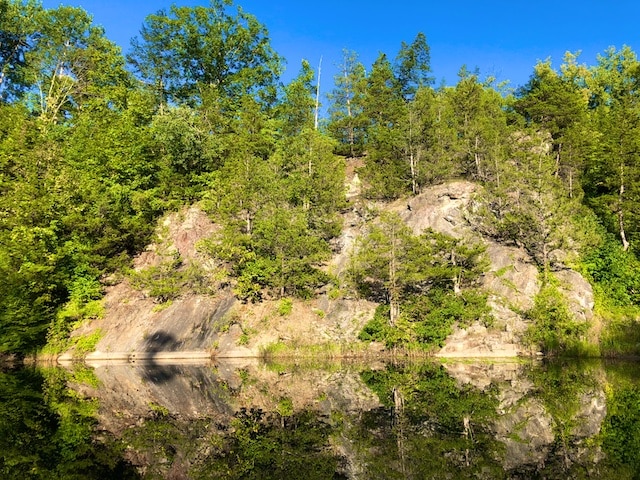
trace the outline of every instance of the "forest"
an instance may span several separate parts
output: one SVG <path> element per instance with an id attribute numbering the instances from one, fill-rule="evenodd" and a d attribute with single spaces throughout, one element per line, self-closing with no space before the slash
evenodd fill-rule
<path id="1" fill-rule="evenodd" d="M 548 61 L 536 64 L 527 83 L 512 89 L 462 65 L 455 86 L 434 86 L 427 35 L 419 32 L 389 56 L 382 52 L 371 66 L 362 65 L 356 52 L 346 50 L 331 91 L 320 99 L 315 70 L 304 60 L 292 81 L 282 83 L 284 59 L 272 48 L 266 26 L 228 0 L 212 0 L 208 6 L 172 7 L 148 15 L 126 56 L 92 20 L 89 12 L 68 5 L 46 10 L 37 0 L 0 0 L 0 352 L 31 353 L 70 331 L 78 321 L 101 314 L 100 299 L 110 278 L 128 273 L 132 258 L 150 242 L 158 217 L 197 201 L 221 227 L 217 237 L 205 245 L 208 254 L 222 265 L 240 300 L 257 303 L 265 298 L 308 297 L 336 279 L 322 269 L 342 228 L 342 213 L 349 208 L 345 196 L 346 165 L 357 160 L 367 200 L 386 201 L 418 195 L 427 187 L 459 178 L 483 185 L 482 218 L 477 228 L 500 241 L 526 249 L 550 283 L 533 312 L 551 331 L 563 322 L 563 310 L 554 303 L 551 275 L 558 261 L 553 252 L 573 252 L 565 261 L 583 274 L 595 288 L 598 318 L 615 334 L 637 345 L 640 309 L 640 62 L 629 46 L 604 50 L 594 65 L 581 64 L 577 53 L 567 53 L 559 70 Z M 434 235 L 417 238 L 406 233 L 393 217 L 383 217 L 354 261 L 350 288 L 368 298 L 381 299 L 391 324 L 429 315 L 442 305 L 457 309 L 455 290 L 470 291 L 458 318 L 484 313 L 482 300 L 472 287 L 482 268 L 473 248 Z M 389 279 L 384 267 L 403 253 L 406 262 Z M 198 286 L 204 281 L 200 272 L 190 272 L 180 281 Z M 415 270 L 411 258 L 433 265 L 428 272 Z M 611 343 L 607 353 L 640 353 Z M 318 102 L 323 102 L 327 113 L 319 119 Z M 157 296 L 170 297 L 176 289 L 167 288 Z"/>

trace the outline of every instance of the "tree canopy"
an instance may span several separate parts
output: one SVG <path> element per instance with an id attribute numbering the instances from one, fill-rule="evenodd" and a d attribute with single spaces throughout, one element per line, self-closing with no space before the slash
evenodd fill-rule
<path id="1" fill-rule="evenodd" d="M 620 264 L 636 265 L 640 245 L 640 119 L 639 100 L 640 64 L 630 47 L 606 50 L 592 67 L 578 63 L 578 54 L 568 54 L 558 70 L 548 61 L 537 64 L 527 84 L 512 91 L 462 66 L 457 84 L 434 87 L 427 36 L 419 31 L 410 43 L 402 42 L 396 55 L 381 52 L 371 66 L 362 65 L 356 52 L 346 50 L 328 100 L 326 121 L 316 124 L 317 74 L 307 60 L 301 62 L 298 75 L 284 84 L 281 78 L 284 61 L 272 48 L 267 27 L 229 0 L 213 0 L 206 6 L 173 6 L 148 15 L 126 58 L 84 9 L 64 6 L 46 10 L 38 1 L 0 0 L 0 351 L 28 352 L 42 345 L 48 337 L 65 335 L 82 318 L 97 314 L 89 305 L 103 294 L 100 280 L 114 272 L 126 272 L 130 261 L 150 241 L 155 221 L 164 213 L 198 201 L 221 227 L 204 247 L 240 298 L 248 302 L 284 296 L 312 297 L 336 279 L 324 267 L 338 244 L 344 213 L 354 207 L 345 196 L 346 171 L 357 173 L 363 182 L 362 201 L 386 201 L 420 194 L 429 186 L 457 178 L 482 183 L 484 196 L 477 201 L 484 218 L 477 227 L 498 240 L 527 249 L 545 274 L 559 267 L 557 252 L 565 248 L 576 251 L 592 281 L 611 293 L 620 309 L 637 306 L 637 275 Z M 387 306 L 390 323 L 409 322 L 408 338 L 439 338 L 432 325 L 446 323 L 433 305 L 450 305 L 447 317 L 465 321 L 463 302 L 478 316 L 484 316 L 481 299 L 461 296 L 460 259 L 470 260 L 465 268 L 477 275 L 474 249 L 437 235 L 414 237 L 394 218 L 381 216 L 355 253 L 352 274 L 356 291 Z M 623 279 L 624 289 L 615 292 L 613 277 Z"/>

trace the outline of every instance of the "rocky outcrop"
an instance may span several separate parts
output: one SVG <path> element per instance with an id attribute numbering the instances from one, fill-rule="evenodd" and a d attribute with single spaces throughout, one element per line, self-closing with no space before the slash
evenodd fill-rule
<path id="1" fill-rule="evenodd" d="M 559 288 L 566 300 L 571 312 L 577 320 L 584 321 L 588 321 L 593 318 L 594 296 L 592 288 L 588 281 L 577 272 L 569 269 L 565 269 L 553 273 L 560 283 Z"/>
<path id="2" fill-rule="evenodd" d="M 106 315 L 73 333 L 80 336 L 100 328 L 102 337 L 90 358 L 119 357 L 134 352 L 210 352 L 219 356 L 232 357 L 258 356 L 266 345 L 281 341 L 296 345 L 355 342 L 362 327 L 372 316 L 377 304 L 320 291 L 314 300 L 295 303 L 293 313 L 281 316 L 277 301 L 245 305 L 236 301 L 230 288 L 222 284 L 207 294 L 186 293 L 169 304 L 159 305 L 142 290 L 137 290 L 125 279 L 108 288 L 104 302 Z M 482 286 L 488 293 L 493 319 L 491 324 L 476 323 L 465 329 L 456 328 L 437 355 L 448 357 L 509 357 L 534 353 L 523 347 L 521 337 L 528 325 L 521 314 L 532 307 L 540 286 L 537 267 L 526 251 L 515 246 L 505 245 L 479 233 L 470 222 L 481 187 L 465 180 L 431 187 L 418 196 L 387 205 L 379 204 L 374 208 L 395 211 L 417 235 L 428 229 L 471 242 L 483 243 L 490 266 L 482 280 Z M 167 258 L 180 260 L 183 269 L 196 264 L 204 273 L 216 270 L 211 260 L 197 250 L 198 241 L 214 233 L 218 227 L 196 206 L 170 215 L 159 224 L 156 242 L 135 259 L 134 268 L 139 271 L 162 264 Z M 360 184 L 354 173 L 348 188 L 348 199 L 353 208 L 345 214 L 343 233 L 334 242 L 335 254 L 325 267 L 330 274 L 340 277 L 346 269 L 357 238 L 363 234 L 372 206 L 359 198 Z M 593 313 L 593 293 L 589 284 L 576 272 L 564 267 L 555 273 L 570 309 L 578 320 L 588 321 Z"/>
<path id="3" fill-rule="evenodd" d="M 389 206 L 390 210 L 397 212 L 417 235 L 428 229 L 471 242 L 481 242 L 486 248 L 486 255 L 489 261 L 489 268 L 483 277 L 482 286 L 488 295 L 494 321 L 490 327 L 477 323 L 464 330 L 457 328 L 447 339 L 445 345 L 436 355 L 446 357 L 509 357 L 534 353 L 523 347 L 521 337 L 528 325 L 521 315 L 533 307 L 535 297 L 541 288 L 538 269 L 530 255 L 522 248 L 499 243 L 479 232 L 469 221 L 476 206 L 474 200 L 482 187 L 470 182 L 458 181 L 432 187 L 408 201 L 399 201 Z M 578 321 L 588 321 L 592 316 L 594 301 L 591 286 L 579 273 L 565 267 L 555 273 L 570 310 Z"/>
<path id="4" fill-rule="evenodd" d="M 243 304 L 237 300 L 228 286 L 221 285 L 219 290 L 203 294 L 185 292 L 173 301 L 161 304 L 140 289 L 133 288 L 129 280 L 125 278 L 108 288 L 104 299 L 105 315 L 76 330 L 72 335 L 81 336 L 100 330 L 101 337 L 94 351 L 85 357 L 88 362 L 114 359 L 134 361 L 138 359 L 178 359 L 212 357 L 226 358 L 258 357 L 268 345 L 282 341 L 298 346 L 327 343 L 337 344 L 354 342 L 363 326 L 372 316 L 377 304 L 356 299 L 333 298 L 327 293 L 320 293 L 316 299 L 304 302 L 294 302 L 291 313 L 283 314 L 279 312 L 279 300 L 265 301 L 258 304 Z M 134 269 L 139 272 L 162 265 L 168 259 L 180 261 L 182 270 L 194 265 L 207 273 L 215 270 L 215 266 L 207 256 L 200 253 L 197 247 L 199 241 L 215 232 L 217 228 L 202 210 L 192 207 L 184 211 L 166 216 L 157 229 L 157 240 L 134 260 Z M 328 267 L 337 273 L 345 268 L 353 239 L 345 242 L 336 258 L 343 259 Z M 72 361 L 75 353 L 67 351 L 58 361 Z M 345 235 L 355 234 L 355 230 L 345 229 Z"/>
<path id="5" fill-rule="evenodd" d="M 579 463 L 586 458 L 598 459 L 602 455 L 597 444 L 589 444 L 588 440 L 598 435 L 606 416 L 606 400 L 603 388 L 595 375 L 589 386 L 578 383 L 572 385 L 577 391 L 573 392 L 566 398 L 552 398 L 558 394 L 554 389 L 547 393 L 551 398 L 541 394 L 540 387 L 528 377 L 527 372 L 531 369 L 540 373 L 545 367 L 540 364 L 533 367 L 520 363 L 444 363 L 447 372 L 461 384 L 469 384 L 483 391 L 494 394 L 498 402 L 496 413 L 491 429 L 496 439 L 505 446 L 502 463 L 506 471 L 535 472 L 559 457 L 563 459 L 563 468 L 567 469 L 573 463 Z M 560 446 L 564 450 L 560 456 L 556 451 Z"/>

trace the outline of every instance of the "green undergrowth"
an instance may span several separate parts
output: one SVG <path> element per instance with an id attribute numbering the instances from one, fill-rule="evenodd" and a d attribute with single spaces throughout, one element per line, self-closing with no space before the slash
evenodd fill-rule
<path id="1" fill-rule="evenodd" d="M 400 317 L 392 326 L 390 322 L 390 308 L 388 304 L 381 304 L 376 310 L 374 316 L 363 328 L 358 337 L 361 341 L 370 342 L 375 341 L 384 343 L 386 348 L 413 351 L 431 352 L 443 346 L 445 340 L 453 331 L 454 325 L 467 326 L 477 320 L 481 320 L 487 326 L 491 325 L 492 321 L 486 295 L 476 290 L 468 290 L 456 295 L 453 291 L 434 290 L 425 295 L 414 296 L 402 305 Z"/>
<path id="2" fill-rule="evenodd" d="M 640 356 L 640 275 L 640 261 L 633 252 L 624 250 L 615 237 L 609 234 L 604 236 L 601 244 L 594 248 L 584 256 L 579 267 L 581 271 L 593 286 L 595 305 L 594 313 L 601 326 L 599 337 L 601 356 L 608 357 Z"/>
<path id="3" fill-rule="evenodd" d="M 575 319 L 569 308 L 556 280 L 549 273 L 547 283 L 544 284 L 534 299 L 534 307 L 525 313 L 525 318 L 532 322 L 525 334 L 525 342 L 532 346 L 539 347 L 544 354 L 551 355 L 582 357 L 600 356 L 597 345 L 590 344 L 587 339 L 589 324 L 585 322 L 580 322 Z"/>
<path id="4" fill-rule="evenodd" d="M 292 344 L 281 341 L 277 341 L 266 346 L 261 349 L 260 356 L 263 360 L 268 361 L 273 359 L 288 358 L 305 358 L 326 359 L 350 357 L 363 357 L 371 353 L 367 344 L 356 342 L 343 343 L 327 342 L 315 344 Z"/>

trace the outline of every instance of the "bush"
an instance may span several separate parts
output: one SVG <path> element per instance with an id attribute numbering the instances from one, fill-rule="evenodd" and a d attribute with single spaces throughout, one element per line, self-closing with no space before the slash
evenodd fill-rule
<path id="1" fill-rule="evenodd" d="M 394 326 L 389 323 L 390 307 L 386 303 L 378 306 L 373 318 L 363 328 L 358 338 L 363 341 L 383 341 L 388 348 L 400 347 L 404 348 L 425 350 L 429 351 L 442 346 L 447 336 L 451 334 L 455 324 L 466 326 L 477 320 L 484 321 L 486 325 L 491 322 L 490 312 L 485 294 L 472 290 L 465 291 L 459 294 L 444 289 L 434 288 L 426 294 L 409 298 L 401 307 L 401 315 Z"/>
<path id="2" fill-rule="evenodd" d="M 588 324 L 575 321 L 562 294 L 552 281 L 542 287 L 535 299 L 534 307 L 526 313 L 526 317 L 534 323 L 527 330 L 526 338 L 532 344 L 538 345 L 545 354 L 574 355 L 585 351 L 585 336 L 588 330 Z"/>
<path id="3" fill-rule="evenodd" d="M 293 303 L 292 299 L 288 298 L 283 298 L 279 303 L 278 308 L 278 312 L 280 316 L 288 316 L 292 311 L 293 307 Z"/>
<path id="4" fill-rule="evenodd" d="M 603 293 L 602 298 L 608 305 L 622 307 L 633 306 L 640 306 L 640 262 L 633 253 L 624 251 L 621 245 L 612 235 L 608 234 L 602 244 L 584 257 L 582 263 L 582 270 L 587 276 Z"/>
<path id="5" fill-rule="evenodd" d="M 582 259 L 581 268 L 582 272 L 589 280 L 593 286 L 596 304 L 596 313 L 601 319 L 604 325 L 600 337 L 600 347 L 603 355 L 607 356 L 628 355 L 640 355 L 640 330 L 637 319 L 640 318 L 640 260 L 630 251 L 625 252 L 616 237 L 610 234 L 605 234 L 601 244 L 586 254 Z"/>

